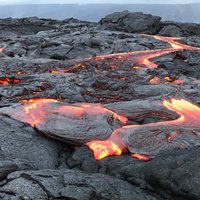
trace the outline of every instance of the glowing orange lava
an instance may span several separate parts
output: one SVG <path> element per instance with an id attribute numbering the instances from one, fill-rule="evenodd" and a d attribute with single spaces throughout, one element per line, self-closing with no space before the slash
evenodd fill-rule
<path id="1" fill-rule="evenodd" d="M 46 104 L 53 102 L 59 102 L 53 99 L 31 99 L 29 100 L 22 100 L 19 102 L 24 102 L 24 111 L 22 119 L 24 122 L 28 123 L 33 127 L 38 124 L 43 123 L 41 122 L 45 121 L 45 115 L 44 108 Z"/>
<path id="2" fill-rule="evenodd" d="M 21 110 L 17 114 L 17 109 L 16 112 L 11 116 L 14 118 L 27 123 L 34 127 L 36 125 L 40 124 L 45 124 L 48 113 L 48 112 L 52 113 L 56 112 L 64 116 L 69 116 L 69 114 L 71 118 L 79 118 L 85 114 L 92 115 L 102 115 L 106 113 L 108 113 L 112 114 L 113 118 L 114 119 L 118 119 L 122 124 L 126 124 L 128 120 L 126 116 L 119 115 L 108 109 L 103 107 L 99 104 L 77 104 L 77 106 L 65 105 L 60 104 L 60 102 L 54 99 L 32 99 L 28 100 L 25 100 L 19 101 L 23 103 L 23 110 Z M 54 103 L 53 107 L 50 103 Z"/>
<path id="3" fill-rule="evenodd" d="M 3 78 L 0 80 L 0 84 L 5 85 L 9 84 L 9 81 L 11 81 L 7 78 Z"/>
<path id="4" fill-rule="evenodd" d="M 190 102 L 183 99 L 171 99 L 171 101 L 166 101 L 168 100 L 163 101 L 163 105 L 170 110 L 175 112 L 179 114 L 180 116 L 180 118 L 176 120 L 169 122 L 171 123 L 179 125 L 179 123 L 183 123 L 189 125 L 189 124 L 192 126 L 199 127 L 200 125 L 200 109 L 199 107 L 195 105 Z"/>
<path id="5" fill-rule="evenodd" d="M 136 154 L 131 154 L 132 157 L 138 159 L 139 160 L 146 161 L 150 161 L 151 159 L 148 155 Z"/>
<path id="6" fill-rule="evenodd" d="M 112 141 L 110 140 L 106 140 L 104 141 L 93 141 L 86 144 L 90 147 L 89 148 L 94 152 L 94 158 L 97 160 L 99 160 L 108 156 L 109 155 L 121 155 L 123 151 L 122 150 L 119 146 Z"/>
<path id="7" fill-rule="evenodd" d="M 21 82 L 21 80 L 13 78 L 9 78 L 5 77 L 0 79 L 0 84 L 2 85 L 15 84 Z"/>
<path id="8" fill-rule="evenodd" d="M 80 68 L 84 68 L 85 67 L 81 62 L 90 61 L 94 60 L 97 61 L 102 61 L 106 59 L 118 60 L 122 61 L 123 60 L 133 60 L 133 62 L 137 65 L 132 68 L 134 69 L 138 69 L 142 67 L 157 68 L 157 66 L 153 61 L 152 63 L 151 59 L 175 52 L 185 50 L 200 50 L 200 48 L 187 45 L 181 43 L 176 40 L 180 40 L 180 38 L 174 37 L 169 37 L 157 36 L 153 35 L 141 34 L 148 37 L 153 37 L 153 38 L 167 43 L 171 45 L 171 48 L 160 49 L 152 50 L 146 50 L 140 51 L 128 52 L 109 54 L 92 57 L 79 59 L 73 59 L 73 61 L 77 62 L 81 61 L 79 62 L 81 63 L 76 64 L 71 67 L 67 69 L 61 70 L 50 70 L 50 73 L 56 73 L 54 74 L 61 73 L 67 73 Z M 118 66 L 114 66 L 115 69 Z"/>
<path id="9" fill-rule="evenodd" d="M 126 144 L 126 143 L 123 139 L 119 137 L 118 132 L 122 132 L 122 133 L 126 134 L 126 130 L 132 129 L 133 131 L 139 129 L 137 128 L 146 127 L 152 127 L 155 129 L 160 126 L 164 126 L 168 127 L 172 126 L 178 129 L 190 127 L 200 130 L 200 109 L 198 106 L 194 105 L 190 102 L 183 99 L 172 99 L 169 101 L 165 100 L 164 102 L 163 100 L 163 105 L 170 110 L 175 112 L 179 114 L 180 116 L 177 120 L 168 121 L 153 123 L 142 125 L 132 125 L 124 126 L 121 128 L 117 129 L 113 132 L 108 140 L 102 141 L 94 141 L 87 143 L 87 145 L 94 153 L 94 157 L 99 160 L 108 156 L 115 155 L 120 155 L 124 152 L 128 151 L 127 147 L 121 144 Z M 132 157 L 137 158 L 141 160 L 147 161 L 151 159 L 148 155 L 143 155 L 135 153 L 136 154 L 132 154 Z M 167 137 L 167 142 L 169 142 L 179 134 L 176 130 L 169 135 Z M 116 145 L 117 147 L 117 152 L 116 149 Z"/>
<path id="10" fill-rule="evenodd" d="M 149 83 L 154 84 L 160 84 L 160 78 L 156 77 L 152 78 L 149 82 Z"/>
<path id="11" fill-rule="evenodd" d="M 150 36 L 158 40 L 162 40 L 161 41 L 169 43 L 172 47 L 173 48 L 179 50 L 185 50 L 183 49 L 191 50 L 195 49 L 195 50 L 199 49 L 200 51 L 200 48 L 194 47 L 190 47 L 192 46 L 186 45 L 178 42 L 176 41 L 181 39 L 182 38 L 174 37 L 169 37 L 161 36 L 155 35 L 157 36 L 146 35 L 149 36 Z"/>
<path id="12" fill-rule="evenodd" d="M 168 82 L 173 82 L 175 80 L 171 77 L 169 76 L 165 76 L 167 77 L 164 77 L 164 80 Z"/>
<path id="13" fill-rule="evenodd" d="M 149 37 L 152 37 L 158 40 L 160 40 L 167 43 L 171 45 L 172 48 L 161 49 L 153 50 L 136 51 L 132 52 L 119 53 L 97 56 L 96 59 L 99 60 L 99 59 L 103 60 L 107 58 L 122 59 L 127 59 L 131 57 L 135 57 L 135 59 L 134 59 L 137 65 L 147 67 L 153 68 L 157 68 L 157 66 L 153 61 L 152 63 L 151 59 L 164 55 L 175 52 L 185 50 L 200 50 L 200 48 L 196 47 L 192 47 L 188 45 L 183 44 L 178 42 L 177 40 L 180 40 L 180 38 L 172 37 L 166 37 L 160 36 L 148 35 L 142 34 Z"/>
<path id="14" fill-rule="evenodd" d="M 16 75 L 20 76 L 21 75 L 25 75 L 26 73 L 27 72 L 23 72 L 19 71 L 20 72 L 16 72 Z"/>
<path id="15" fill-rule="evenodd" d="M 133 130 L 130 132 L 137 132 L 138 128 L 150 127 L 155 128 L 159 126 L 166 127 L 171 127 L 180 129 L 190 127 L 200 130 L 200 108 L 190 102 L 183 99 L 172 99 L 163 101 L 163 106 L 172 111 L 177 113 L 181 116 L 175 120 L 139 125 L 127 125 L 113 131 L 113 132 L 107 140 L 96 140 L 88 142 L 86 145 L 93 151 L 95 159 L 99 160 L 108 156 L 115 155 L 121 155 L 122 153 L 129 152 L 129 147 L 125 140 L 120 134 L 126 134 L 127 130 Z M 60 105 L 59 101 L 52 99 L 32 99 L 23 101 L 23 109 L 18 112 L 14 112 L 12 117 L 21 121 L 29 123 L 33 127 L 39 124 L 44 124 L 46 120 L 49 111 L 61 114 L 63 116 L 69 115 L 73 119 L 79 118 L 86 113 L 89 115 L 101 115 L 107 112 L 111 113 L 114 119 L 118 119 L 122 124 L 126 124 L 128 120 L 127 117 L 119 115 L 108 109 L 98 104 L 79 104 L 71 106 L 72 105 Z M 178 42 L 179 38 L 170 37 L 154 36 L 147 35 L 149 36 L 167 43 L 171 45 L 171 48 L 139 51 L 132 52 L 118 53 L 92 57 L 84 59 L 79 59 L 82 61 L 87 61 L 91 60 L 100 61 L 110 58 L 113 60 L 122 60 L 129 59 L 134 61 L 135 66 L 131 67 L 134 69 L 139 69 L 142 67 L 157 68 L 157 66 L 151 59 L 174 52 L 185 50 L 200 50 L 200 48 L 189 46 Z M 84 64 L 78 63 L 70 68 L 61 70 L 52 70 L 49 72 L 55 74 L 60 73 L 66 73 L 75 69 L 84 68 Z M 151 159 L 147 154 L 140 154 L 137 152 L 131 152 L 133 157 L 138 159 L 147 161 Z M 0 80 L 0 84 L 6 85 L 21 82 L 17 79 L 3 78 Z M 170 143 L 177 135 L 182 133 L 175 130 L 166 138 L 167 143 Z M 150 80 L 150 83 L 159 83 L 160 79 L 156 77 Z M 171 77 L 167 76 L 163 80 L 174 83 L 174 81 Z M 120 80 L 126 80 L 126 77 L 121 77 Z M 59 104 L 51 107 L 51 103 Z M 118 66 L 112 66 L 113 71 Z"/>

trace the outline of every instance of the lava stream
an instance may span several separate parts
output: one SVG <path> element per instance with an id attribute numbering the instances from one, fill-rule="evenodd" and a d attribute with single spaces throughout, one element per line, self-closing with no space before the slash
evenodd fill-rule
<path id="1" fill-rule="evenodd" d="M 116 129 L 108 139 L 104 141 L 92 141 L 87 143 L 87 146 L 93 151 L 95 159 L 99 160 L 108 156 L 115 155 L 119 155 L 123 153 L 128 151 L 132 153 L 132 157 L 134 157 L 146 161 L 150 159 L 148 152 L 144 152 L 143 148 L 148 150 L 148 144 L 151 149 L 155 144 L 156 148 L 156 155 L 158 152 L 158 146 L 160 147 L 159 151 L 164 149 L 168 147 L 178 135 L 185 132 L 191 134 L 194 132 L 200 137 L 200 108 L 197 106 L 183 99 L 171 99 L 171 101 L 164 100 L 162 105 L 170 110 L 175 112 L 181 116 L 178 119 L 170 121 L 159 122 L 142 125 L 131 125 L 123 126 L 122 128 Z M 129 144 L 129 139 L 133 136 L 139 140 L 134 141 L 134 144 Z M 165 134 L 165 131 L 171 131 L 167 134 Z M 159 138 L 158 141 L 154 141 L 155 138 Z M 144 132 L 144 135 L 140 134 Z M 181 143 L 179 147 L 182 147 Z M 115 150 L 117 146 L 117 151 Z M 132 152 L 134 150 L 137 152 Z M 116 147 L 113 149 L 112 147 Z"/>
<path id="2" fill-rule="evenodd" d="M 167 43 L 171 45 L 171 48 L 160 49 L 152 50 L 145 50 L 141 51 L 127 52 L 110 54 L 82 59 L 78 59 L 78 60 L 83 61 L 92 61 L 90 60 L 102 61 L 109 58 L 116 60 L 123 60 L 130 59 L 134 61 L 136 65 L 141 65 L 144 67 L 157 68 L 157 65 L 151 61 L 150 60 L 154 58 L 179 51 L 188 50 L 200 50 L 200 48 L 196 47 L 188 46 L 190 45 L 183 44 L 177 41 L 178 40 L 182 39 L 181 38 L 173 37 L 166 37 L 160 36 L 148 35 L 142 34 L 149 37 L 152 37 L 156 39 Z M 81 64 L 79 63 L 66 70 L 66 72 L 68 72 L 81 66 Z"/>
<path id="3" fill-rule="evenodd" d="M 99 104 L 79 104 L 72 106 L 74 105 L 65 105 L 59 104 L 60 102 L 54 99 L 32 99 L 28 100 L 21 100 L 23 101 L 20 101 L 24 103 L 21 110 L 20 111 L 20 115 L 23 115 L 23 117 L 19 117 L 19 114 L 15 113 L 12 114 L 12 117 L 21 121 L 25 122 L 29 124 L 33 127 L 37 125 L 41 125 L 45 123 L 47 118 L 48 112 L 51 113 L 56 112 L 62 115 L 70 116 L 76 118 L 81 118 L 84 113 L 86 113 L 89 115 L 102 115 L 106 113 L 110 113 L 113 117 L 113 119 L 117 119 L 123 123 L 125 125 L 128 120 L 126 117 L 119 115 L 108 109 L 103 107 Z M 58 106 L 51 106 L 52 103 L 60 105 Z"/>
<path id="4" fill-rule="evenodd" d="M 18 79 L 11 77 L 13 78 L 2 77 L 4 78 L 0 78 L 0 84 L 2 85 L 15 84 L 20 82 L 22 81 Z"/>

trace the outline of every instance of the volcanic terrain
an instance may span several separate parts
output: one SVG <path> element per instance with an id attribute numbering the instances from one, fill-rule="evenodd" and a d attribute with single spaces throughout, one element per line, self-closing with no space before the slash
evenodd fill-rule
<path id="1" fill-rule="evenodd" d="M 9 18 L 0 20 L 0 129 L 0 198 L 4 200 L 132 200 L 169 200 L 200 200 L 200 194 L 200 78 L 200 24 L 195 24 L 168 22 L 162 22 L 160 17 L 139 13 L 132 13 L 125 11 L 111 14 L 102 19 L 99 23 L 81 21 L 74 19 L 58 20 L 33 18 L 13 19 Z"/>

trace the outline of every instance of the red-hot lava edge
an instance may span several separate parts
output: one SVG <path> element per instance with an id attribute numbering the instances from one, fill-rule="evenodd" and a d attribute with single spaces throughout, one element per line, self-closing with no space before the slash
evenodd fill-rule
<path id="1" fill-rule="evenodd" d="M 174 37 L 168 37 L 158 36 L 143 34 L 143 35 L 148 37 L 152 37 L 157 40 L 159 40 L 167 43 L 171 45 L 171 48 L 160 49 L 152 50 L 137 51 L 129 52 L 117 53 L 104 55 L 93 57 L 78 59 L 74 59 L 75 62 L 81 62 L 94 60 L 98 61 L 102 61 L 108 58 L 110 58 L 116 60 L 124 60 L 129 59 L 134 56 L 134 61 L 136 66 L 133 67 L 134 69 L 142 67 L 157 68 L 157 65 L 153 62 L 150 61 L 151 59 L 164 55 L 180 51 L 187 50 L 200 50 L 200 48 L 187 45 L 179 43 L 177 40 L 179 40 L 182 38 Z M 52 70 L 51 73 L 66 73 L 78 68 L 81 68 L 83 65 L 79 63 L 67 69 L 61 70 Z"/>
<path id="2" fill-rule="evenodd" d="M 136 133 L 141 127 L 146 131 L 156 130 L 165 132 L 167 130 L 171 131 L 164 140 L 165 146 L 170 144 L 171 141 L 177 136 L 185 132 L 190 134 L 190 130 L 194 131 L 199 137 L 200 133 L 200 108 L 190 102 L 183 99 L 178 99 L 164 100 L 162 103 L 164 107 L 172 111 L 177 113 L 180 117 L 175 120 L 152 123 L 141 125 L 126 125 L 128 120 L 126 116 L 120 115 L 104 107 L 99 104 L 78 104 L 77 106 L 71 105 L 60 104 L 59 101 L 52 99 L 32 99 L 22 101 L 22 105 L 15 108 L 11 114 L 13 118 L 18 120 L 29 124 L 33 127 L 45 127 L 46 122 L 48 125 L 48 115 L 51 113 L 58 113 L 62 116 L 66 116 L 66 124 L 68 118 L 75 120 L 81 119 L 83 115 L 94 116 L 100 116 L 109 113 L 113 116 L 113 118 L 118 120 L 124 125 L 120 128 L 114 130 L 111 134 L 108 139 L 104 140 L 93 140 L 86 143 L 87 146 L 93 151 L 95 159 L 99 160 L 108 156 L 115 155 L 120 155 L 123 153 L 129 153 L 129 147 L 126 138 L 127 134 Z M 143 155 L 135 153 L 131 157 L 137 158 L 141 160 L 147 161 L 152 158 L 147 154 Z M 52 104 L 59 104 L 59 106 L 52 106 Z M 180 148 L 182 148 L 182 144 L 180 144 Z M 142 141 L 138 141 L 139 143 Z M 80 129 L 81 132 L 81 126 Z"/>
<path id="3" fill-rule="evenodd" d="M 89 61 L 93 59 L 98 60 L 103 60 L 107 58 L 122 59 L 127 59 L 133 56 L 136 64 L 143 67 L 157 68 L 156 64 L 150 61 L 150 59 L 171 53 L 184 50 L 200 50 L 200 48 L 190 46 L 176 42 L 181 38 L 168 37 L 145 35 L 166 42 L 171 45 L 171 48 L 152 50 L 130 52 L 111 54 L 89 58 L 84 59 L 80 59 L 80 61 Z M 200 108 L 187 101 L 183 99 L 171 99 L 171 101 L 163 101 L 163 106 L 179 114 L 180 118 L 176 120 L 163 122 L 153 123 L 140 126 L 155 126 L 159 125 L 174 126 L 187 126 L 192 124 L 195 127 L 199 127 L 200 121 Z M 116 129 L 107 140 L 101 141 L 92 141 L 85 144 L 94 152 L 94 156 L 97 160 L 113 155 L 120 155 L 125 152 L 129 152 L 127 146 L 121 138 L 116 134 L 119 130 L 126 129 L 134 128 L 140 125 L 130 125 L 128 126 L 124 126 L 120 129 Z M 24 106 L 24 112 L 27 118 L 26 122 L 33 126 L 37 125 L 38 123 L 42 123 L 42 120 L 46 113 L 43 113 L 41 107 L 42 105 L 57 100 L 48 100 L 43 99 L 35 101 L 33 100 L 28 100 Z M 132 153 L 132 157 L 142 160 L 146 161 L 150 159 L 149 155 L 133 154 Z M 82 67 L 80 64 L 77 64 L 72 67 L 66 70 L 62 71 L 56 71 L 56 73 L 66 73 L 76 68 Z M 1 79 L 0 84 L 8 84 L 13 82 L 6 78 L 2 80 Z M 126 117 L 123 117 L 114 113 L 114 116 L 118 117 L 124 123 L 126 123 L 127 119 Z M 35 109 L 39 110 L 38 109 L 38 104 L 40 102 L 39 112 L 35 116 L 34 112 L 30 112 Z M 71 112 L 76 112 L 75 114 L 79 115 L 81 112 L 80 110 L 70 109 Z M 101 114 L 103 107 L 98 107 L 96 114 Z M 170 140 L 174 138 L 177 134 L 172 133 L 167 139 Z M 44 104 L 41 104 L 42 100 Z"/>
<path id="4" fill-rule="evenodd" d="M 147 124 L 145 125 L 130 125 L 124 126 L 121 128 L 115 130 L 112 134 L 108 140 L 102 141 L 96 141 L 88 142 L 87 145 L 89 148 L 93 150 L 95 159 L 99 160 L 108 156 L 115 155 L 120 155 L 124 152 L 128 152 L 128 150 L 124 141 L 119 137 L 118 133 L 121 132 L 125 134 L 126 130 L 131 129 L 133 130 L 138 128 L 139 127 L 152 127 L 155 129 L 161 126 L 163 127 L 167 126 L 170 130 L 170 127 L 176 127 L 178 131 L 180 126 L 184 127 L 185 128 L 190 127 L 200 130 L 200 109 L 198 106 L 194 105 L 190 102 L 183 99 L 171 99 L 171 101 L 166 101 L 168 100 L 163 101 L 163 106 L 164 106 L 170 110 L 175 112 L 181 116 L 176 120 L 160 122 Z M 132 154 L 132 157 L 137 158 L 141 160 L 147 161 L 147 160 L 151 159 L 148 155 Z M 172 134 L 168 136 L 167 140 L 169 141 L 171 140 L 179 134 L 176 131 L 171 133 Z"/>
<path id="5" fill-rule="evenodd" d="M 133 59 L 134 61 L 136 66 L 133 66 L 134 69 L 142 67 L 157 68 L 157 66 L 154 62 L 150 61 L 151 59 L 164 55 L 180 51 L 187 50 L 200 50 L 200 48 L 187 45 L 179 43 L 177 40 L 179 40 L 182 38 L 172 37 L 168 37 L 158 36 L 143 34 L 145 36 L 149 37 L 153 37 L 154 39 L 162 41 L 167 43 L 171 45 L 171 48 L 160 49 L 152 50 L 136 51 L 132 52 L 128 52 L 111 54 L 104 55 L 93 57 L 77 59 L 73 59 L 72 61 L 77 62 L 81 62 L 69 68 L 60 70 L 56 69 L 56 70 L 52 69 L 48 72 L 57 74 L 62 73 L 67 73 L 75 69 L 80 68 L 83 66 L 81 63 L 82 62 L 94 60 L 98 61 L 102 61 L 105 59 L 110 58 L 116 60 L 123 60 L 130 59 L 131 57 L 135 58 Z M 4 82 L 4 77 L 2 81 L 0 79 L 0 84 L 13 84 L 13 83 L 12 81 L 8 81 Z M 0 48 L 0 54 L 3 50 L 3 48 Z M 22 72 L 18 72 L 17 75 L 21 75 Z M 18 83 L 16 82 L 14 82 L 14 83 Z"/>
<path id="6" fill-rule="evenodd" d="M 157 65 L 149 60 L 164 55 L 171 53 L 172 53 L 185 50 L 200 50 L 200 48 L 196 47 L 194 47 L 180 43 L 176 40 L 180 40 L 182 38 L 174 37 L 170 37 L 158 36 L 143 34 L 145 36 L 149 37 L 153 37 L 153 38 L 167 43 L 171 45 L 171 48 L 160 49 L 152 50 L 136 51 L 132 52 L 128 52 L 120 53 L 110 54 L 99 56 L 82 59 L 77 59 L 78 62 L 78 60 L 83 61 L 88 61 L 93 59 L 96 60 L 103 60 L 107 58 L 112 58 L 116 60 L 125 59 L 127 59 L 133 56 L 135 57 L 134 62 L 135 60 L 136 65 L 143 66 L 141 67 L 157 68 Z M 66 72 L 67 72 L 72 70 L 81 66 L 80 64 L 77 64 L 67 70 L 63 71 Z"/>
<path id="7" fill-rule="evenodd" d="M 137 65 L 141 65 L 147 67 L 153 68 L 157 68 L 156 64 L 150 61 L 150 59 L 171 53 L 184 50 L 200 50 L 200 48 L 190 46 L 176 42 L 181 38 L 172 37 L 168 37 L 156 36 L 146 35 L 165 42 L 169 43 L 172 47 L 172 48 L 153 50 L 139 51 L 122 53 L 106 55 L 104 56 L 99 56 L 95 59 L 102 60 L 105 58 L 112 57 L 116 57 L 120 59 L 122 55 L 126 57 L 132 56 L 136 56 L 136 61 Z M 125 143 L 116 135 L 114 131 L 108 140 L 102 141 L 93 141 L 86 144 L 94 153 L 94 157 L 98 160 L 112 155 L 120 155 L 124 152 L 128 151 Z M 164 101 L 163 105 L 169 109 L 175 111 L 182 116 L 177 120 L 169 122 L 163 122 L 167 125 L 176 123 L 179 125 L 184 122 L 190 122 L 194 121 L 200 117 L 200 110 L 199 108 L 184 100 L 178 100 L 172 99 L 172 102 Z M 151 159 L 148 155 L 132 154 L 132 157 L 142 160 L 147 161 Z M 186 120 L 191 118 L 185 118 L 184 111 L 186 112 L 189 110 L 192 114 L 193 120 Z M 169 139 L 176 136 L 172 135 Z M 127 128 L 131 126 L 129 126 L 122 128 Z"/>

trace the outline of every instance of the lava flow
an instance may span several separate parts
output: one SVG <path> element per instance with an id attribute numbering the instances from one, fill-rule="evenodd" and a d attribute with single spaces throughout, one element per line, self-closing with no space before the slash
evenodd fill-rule
<path id="1" fill-rule="evenodd" d="M 11 77 L 13 78 L 2 77 L 4 78 L 0 78 L 0 84 L 2 85 L 15 84 L 20 82 L 22 81 L 18 79 Z"/>
<path id="2" fill-rule="evenodd" d="M 128 60 L 133 61 L 135 64 L 143 67 L 156 68 L 157 68 L 157 66 L 153 61 L 152 63 L 151 59 L 179 51 L 188 50 L 200 50 L 200 48 L 196 47 L 188 46 L 190 45 L 183 44 L 177 41 L 178 40 L 182 39 L 181 38 L 173 37 L 168 37 L 158 36 L 143 34 L 145 36 L 149 37 L 153 37 L 153 38 L 167 43 L 171 45 L 171 48 L 160 49 L 152 50 L 145 50 L 141 51 L 127 52 L 110 54 L 99 56 L 82 59 L 82 61 L 92 61 L 90 60 L 102 61 L 106 59 L 121 60 L 119 61 Z M 81 68 L 79 67 L 83 66 L 79 63 L 66 70 L 68 72 L 77 68 Z"/>
<path id="3" fill-rule="evenodd" d="M 146 55 L 139 55 L 136 60 L 136 62 L 138 65 L 142 65 L 146 67 L 155 68 L 157 68 L 157 65 L 153 62 L 149 61 L 152 59 L 156 57 L 157 57 L 171 53 L 184 50 L 200 50 L 200 48 L 196 47 L 194 47 L 177 42 L 177 40 L 181 40 L 179 39 L 181 38 L 171 37 L 155 36 L 147 35 L 145 36 L 149 36 L 161 41 L 166 42 L 171 45 L 172 48 L 170 48 L 159 50 L 149 50 Z"/>
<path id="4" fill-rule="evenodd" d="M 128 152 L 132 153 L 132 157 L 147 161 L 152 156 L 156 155 L 159 151 L 167 148 L 174 147 L 173 142 L 178 143 L 174 146 L 179 145 L 179 147 L 190 145 L 187 141 L 183 141 L 183 143 L 173 139 L 180 135 L 189 134 L 194 135 L 200 137 L 200 108 L 197 106 L 183 99 L 172 99 L 171 101 L 163 100 L 163 105 L 170 110 L 175 112 L 181 116 L 178 119 L 170 121 L 159 122 L 142 125 L 129 125 L 115 130 L 110 137 L 110 138 L 104 141 L 92 141 L 86 144 L 94 153 L 94 157 L 98 160 L 112 155 L 120 155 L 124 152 Z M 197 140 L 193 142 L 198 142 Z"/>
<path id="5" fill-rule="evenodd" d="M 175 112 L 181 116 L 175 120 L 139 125 L 125 125 L 128 120 L 126 116 L 122 116 L 117 114 L 112 111 L 105 108 L 98 104 L 82 104 L 66 105 L 52 99 L 37 99 L 25 101 L 15 107 L 1 109 L 1 112 L 10 116 L 20 121 L 25 122 L 58 139 L 79 144 L 86 144 L 94 153 L 94 157 L 98 160 L 113 155 L 120 155 L 129 152 L 135 158 L 146 161 L 159 152 L 164 149 L 190 145 L 191 140 L 186 137 L 179 141 L 179 137 L 186 135 L 199 136 L 200 132 L 200 108 L 183 99 L 171 99 L 171 101 L 163 100 L 163 106 L 168 109 Z M 186 50 L 200 50 L 200 48 L 194 47 L 179 43 L 176 38 L 157 36 L 149 36 L 167 43 L 171 45 L 171 48 L 120 53 L 111 54 L 84 59 L 81 61 L 101 61 L 107 59 L 114 61 L 129 61 L 135 64 L 134 69 L 139 69 L 142 67 L 157 68 L 157 65 L 150 60 L 153 58 L 179 51 Z M 52 68 L 49 72 L 54 74 L 61 73 L 66 73 L 75 70 L 85 68 L 84 64 L 79 63 L 68 69 L 58 70 Z M 20 80 L 14 79 L 4 78 L 0 80 L 0 84 L 10 84 L 20 82 Z M 149 83 L 160 83 L 160 78 L 154 78 Z M 174 82 L 168 75 L 163 81 Z M 192 140 L 193 144 L 199 142 L 199 140 Z M 126 80 L 123 76 L 121 80 Z"/>
<path id="6" fill-rule="evenodd" d="M 77 104 L 69 105 L 58 101 L 53 99 L 33 99 L 29 100 L 24 100 L 20 103 L 17 104 L 12 107 L 5 107 L 0 109 L 0 113 L 7 115 L 13 118 L 22 122 L 25 122 L 36 128 L 50 137 L 71 143 L 76 144 L 84 144 L 94 139 L 103 140 L 108 138 L 112 133 L 114 129 L 118 128 L 127 123 L 128 120 L 125 116 L 119 115 L 108 109 L 103 107 L 99 104 Z"/>
<path id="7" fill-rule="evenodd" d="M 22 107 L 20 107 L 20 113 L 21 117 L 19 117 L 19 112 L 14 112 L 12 116 L 14 118 L 27 123 L 34 127 L 34 126 L 44 124 L 48 117 L 47 117 L 49 113 L 56 113 L 56 112 L 62 115 L 69 116 L 72 118 L 80 118 L 86 113 L 89 115 L 102 115 L 106 113 L 110 113 L 113 117 L 113 119 L 117 119 L 123 123 L 125 125 L 128 119 L 125 117 L 117 114 L 106 108 L 104 108 L 99 104 L 78 104 L 73 106 L 69 105 L 63 105 L 58 101 L 54 99 L 31 99 L 29 100 L 25 100 L 19 101 L 23 103 L 24 103 Z"/>

